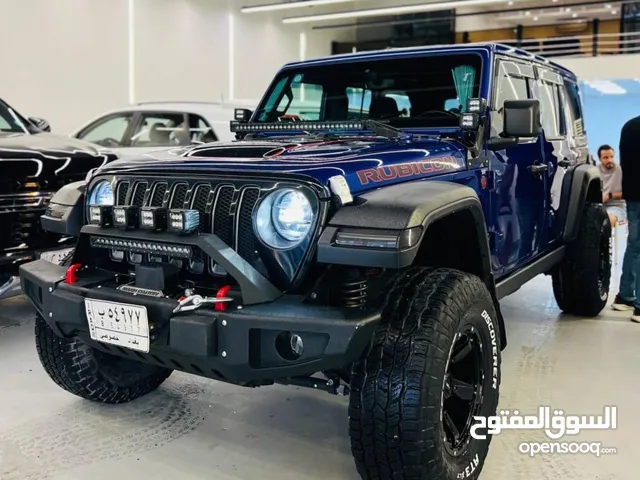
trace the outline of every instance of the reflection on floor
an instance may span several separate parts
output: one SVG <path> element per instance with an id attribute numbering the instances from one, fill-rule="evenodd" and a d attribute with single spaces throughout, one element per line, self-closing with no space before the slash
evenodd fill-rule
<path id="1" fill-rule="evenodd" d="M 161 389 L 145 398 L 124 406 L 102 406 L 83 401 L 63 392 L 46 377 L 37 360 L 32 337 L 31 310 L 22 296 L 2 301 L 0 333 L 0 480 L 50 480 L 137 479 L 294 480 L 358 479 L 352 463 L 346 431 L 346 399 L 292 387 L 240 388 L 176 373 Z M 601 442 L 603 447 L 617 447 L 617 454 L 597 458 L 591 454 L 526 456 L 518 451 L 519 443 L 549 441 L 541 431 L 506 431 L 494 437 L 481 479 L 495 480 L 530 479 L 637 479 L 637 433 L 640 429 L 640 386 L 637 380 L 640 361 L 640 325 L 629 322 L 629 314 L 606 310 L 597 318 L 588 320 L 561 315 L 555 304 L 548 279 L 542 276 L 502 302 L 508 325 L 509 344 L 504 353 L 500 408 L 533 415 L 541 404 L 572 414 L 601 414 L 605 405 L 618 406 L 618 430 L 586 431 L 561 441 Z"/>

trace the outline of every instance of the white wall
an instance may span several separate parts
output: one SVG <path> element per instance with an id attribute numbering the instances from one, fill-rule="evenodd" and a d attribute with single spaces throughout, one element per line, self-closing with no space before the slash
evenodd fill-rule
<path id="1" fill-rule="evenodd" d="M 0 0 L 0 66 L 0 97 L 28 116 L 42 116 L 50 121 L 54 132 L 67 133 L 105 110 L 127 105 L 129 101 L 182 100 L 231 101 L 235 99 L 258 100 L 280 66 L 287 61 L 330 55 L 332 38 L 345 37 L 345 30 L 312 30 L 312 24 L 285 25 L 280 21 L 282 17 L 291 15 L 291 11 L 242 15 L 240 6 L 254 2 L 231 0 L 130 0 L 71 0 Z M 306 36 L 306 49 L 302 53 L 300 48 L 301 32 Z M 24 43 L 19 49 L 16 38 Z M 133 29 L 128 28 L 131 17 Z M 128 41 L 133 31 L 133 42 Z"/>
<path id="2" fill-rule="evenodd" d="M 127 4 L 125 0 L 0 0 L 0 97 L 27 116 L 40 116 L 50 120 L 53 130 L 67 132 L 78 123 L 108 108 L 127 103 Z"/>
<path id="3" fill-rule="evenodd" d="M 583 57 L 569 58 L 554 58 L 553 60 L 571 70 L 582 80 L 600 80 L 633 79 L 640 78 L 640 54 L 630 54 L 628 55 L 604 56 L 581 58 Z"/>

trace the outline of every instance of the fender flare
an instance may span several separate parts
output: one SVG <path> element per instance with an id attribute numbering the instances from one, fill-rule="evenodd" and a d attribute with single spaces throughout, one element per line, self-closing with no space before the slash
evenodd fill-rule
<path id="1" fill-rule="evenodd" d="M 563 239 L 564 243 L 568 243 L 574 240 L 577 236 L 582 216 L 581 213 L 584 205 L 588 202 L 600 203 L 602 199 L 603 184 L 598 167 L 588 164 L 580 164 L 568 170 L 563 181 L 561 202 L 566 206 L 561 214 L 564 221 L 564 228 Z"/>
<path id="2" fill-rule="evenodd" d="M 482 266 L 481 278 L 486 285 L 493 299 L 498 317 L 501 335 L 501 347 L 505 347 L 507 342 L 505 324 L 497 297 L 492 268 L 488 236 L 483 209 L 476 191 L 467 186 L 455 183 L 429 180 L 407 183 L 386 187 L 368 192 L 357 197 L 355 204 L 341 207 L 329 221 L 318 242 L 317 259 L 319 263 L 324 263 L 365 267 L 404 268 L 413 264 L 424 237 L 430 225 L 447 216 L 465 210 L 469 211 L 473 219 Z M 348 232 L 355 235 L 359 233 L 366 235 L 372 234 L 395 235 L 399 238 L 407 232 L 420 232 L 410 237 L 413 241 L 404 248 L 390 249 L 370 248 L 336 245 L 336 238 L 339 232 Z"/>
<path id="3" fill-rule="evenodd" d="M 66 185 L 56 192 L 52 198 L 45 214 L 41 216 L 41 225 L 44 230 L 66 236 L 78 237 L 84 222 L 84 198 L 86 185 L 86 181 L 78 181 Z"/>
<path id="4" fill-rule="evenodd" d="M 318 262 L 370 267 L 401 268 L 410 266 L 414 260 L 428 227 L 439 219 L 462 210 L 467 210 L 471 213 L 478 235 L 478 241 L 484 271 L 491 274 L 491 262 L 487 231 L 482 206 L 475 191 L 468 186 L 438 181 L 423 181 L 395 185 L 368 192 L 358 197 L 355 203 L 340 208 L 329 221 L 322 234 L 318 247 Z M 396 249 L 364 248 L 336 245 L 335 238 L 338 232 L 344 232 L 401 235 L 412 230 L 411 241 L 406 247 Z"/>

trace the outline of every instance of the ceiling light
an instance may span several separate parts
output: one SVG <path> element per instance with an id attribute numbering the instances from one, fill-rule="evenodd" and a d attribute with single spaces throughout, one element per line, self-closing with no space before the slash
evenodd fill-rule
<path id="1" fill-rule="evenodd" d="M 617 13 L 617 11 L 615 10 L 613 10 L 611 11 L 612 15 L 618 14 Z"/>
<path id="2" fill-rule="evenodd" d="M 321 6 L 358 1 L 356 0 L 307 0 L 305 1 L 295 1 L 283 3 L 278 3 L 245 7 L 240 8 L 242 13 L 253 13 L 269 11 L 274 11 L 305 7 Z"/>
<path id="3" fill-rule="evenodd" d="M 574 18 L 578 17 L 577 16 L 577 13 L 573 13 L 572 16 Z"/>
<path id="4" fill-rule="evenodd" d="M 525 14 L 525 15 L 529 16 L 530 15 L 530 11 L 526 11 Z"/>
<path id="5" fill-rule="evenodd" d="M 537 21 L 538 19 L 537 15 L 536 17 L 535 15 L 533 18 L 534 21 Z"/>
<path id="6" fill-rule="evenodd" d="M 605 6 L 607 9 L 611 9 L 612 6 L 610 4 L 606 4 Z"/>
<path id="7" fill-rule="evenodd" d="M 570 12 L 571 10 L 570 6 L 569 8 L 568 6 L 565 10 L 566 12 Z"/>
<path id="8" fill-rule="evenodd" d="M 513 5 L 514 2 L 511 0 L 509 1 L 508 2 L 509 7 L 510 6 Z"/>
<path id="9" fill-rule="evenodd" d="M 559 1 L 557 0 L 552 0 L 553 3 L 557 3 Z"/>
<path id="10" fill-rule="evenodd" d="M 457 1 L 449 1 L 439 2 L 417 5 L 410 5 L 371 9 L 345 12 L 283 18 L 283 23 L 302 23 L 363 17 L 367 17 L 395 15 L 433 11 L 437 11 L 450 8 L 457 8 L 469 6 L 485 5 L 497 3 L 501 3 L 505 0 L 461 0 Z"/>

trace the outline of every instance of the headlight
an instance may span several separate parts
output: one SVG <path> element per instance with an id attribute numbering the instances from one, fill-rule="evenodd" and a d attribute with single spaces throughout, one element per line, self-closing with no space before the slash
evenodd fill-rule
<path id="1" fill-rule="evenodd" d="M 314 218 L 313 210 L 310 202 L 304 194 L 291 188 L 285 188 L 273 192 L 263 199 L 255 215 L 255 227 L 257 234 L 263 242 L 275 249 L 285 249 L 294 247 L 303 241 L 311 229 Z"/>
<path id="2" fill-rule="evenodd" d="M 90 193 L 89 198 L 89 205 L 114 205 L 114 196 L 112 188 L 110 183 L 106 180 L 102 180 L 95 184 Z"/>

